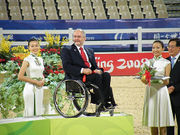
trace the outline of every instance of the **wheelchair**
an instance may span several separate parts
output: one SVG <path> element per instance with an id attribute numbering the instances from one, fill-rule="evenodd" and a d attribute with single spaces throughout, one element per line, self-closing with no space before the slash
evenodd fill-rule
<path id="1" fill-rule="evenodd" d="M 88 116 L 94 116 L 99 117 L 101 112 L 106 111 L 104 112 L 109 112 L 110 116 L 113 116 L 114 114 L 114 108 L 103 110 L 99 109 L 97 104 L 95 103 L 96 101 L 96 97 L 94 91 L 94 89 L 98 89 L 98 86 L 88 83 L 83 83 L 82 81 L 78 80 L 67 79 L 59 82 L 54 92 L 53 99 L 55 107 L 58 113 L 62 116 L 66 118 L 73 118 L 78 117 L 83 114 L 83 115 Z"/>

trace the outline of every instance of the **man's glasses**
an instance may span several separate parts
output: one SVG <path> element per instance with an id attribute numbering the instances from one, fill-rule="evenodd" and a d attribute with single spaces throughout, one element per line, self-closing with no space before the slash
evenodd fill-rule
<path id="1" fill-rule="evenodd" d="M 172 49 L 176 48 L 176 46 L 167 46 L 168 49 Z"/>

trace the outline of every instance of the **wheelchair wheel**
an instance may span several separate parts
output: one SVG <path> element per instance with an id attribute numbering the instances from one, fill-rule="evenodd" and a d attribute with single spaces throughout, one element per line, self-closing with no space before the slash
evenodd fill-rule
<path id="1" fill-rule="evenodd" d="M 53 98 L 55 107 L 59 114 L 66 118 L 72 118 L 80 116 L 86 109 L 88 104 L 88 93 L 87 91 L 81 82 L 76 80 L 64 80 L 59 83 L 54 92 L 54 94 Z"/>
<path id="2" fill-rule="evenodd" d="M 87 106 L 83 113 L 83 115 L 88 116 L 95 116 L 96 114 L 96 105 L 92 103 L 91 102 L 91 92 L 93 91 L 93 87 L 89 88 L 87 88 L 85 84 L 81 82 L 84 88 L 84 90 L 85 88 L 88 93 L 88 101 Z M 77 100 L 74 100 L 74 106 L 79 110 L 82 108 L 80 107 L 78 102 L 77 104 Z"/>

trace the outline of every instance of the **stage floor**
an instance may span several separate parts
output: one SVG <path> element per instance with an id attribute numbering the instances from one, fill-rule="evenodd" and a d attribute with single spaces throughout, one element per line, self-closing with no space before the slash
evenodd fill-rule
<path id="1" fill-rule="evenodd" d="M 83 115 L 77 118 L 64 118 L 61 116 L 48 116 L 30 117 L 26 118 L 22 117 L 10 119 L 1 119 L 0 122 L 0 135 L 41 135 L 39 134 L 48 135 L 132 135 L 134 134 L 133 123 L 133 119 L 132 115 L 127 114 L 123 113 L 118 113 L 113 115 L 113 117 L 109 116 L 109 114 L 103 114 L 102 113 L 100 117 L 91 117 L 83 116 Z"/>

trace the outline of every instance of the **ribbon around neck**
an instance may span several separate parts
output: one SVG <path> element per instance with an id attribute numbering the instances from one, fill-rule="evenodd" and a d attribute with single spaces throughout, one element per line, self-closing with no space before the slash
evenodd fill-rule
<path id="1" fill-rule="evenodd" d="M 36 55 L 31 53 L 31 57 L 32 55 L 35 59 L 35 62 L 39 67 L 41 64 L 37 56 Z"/>

